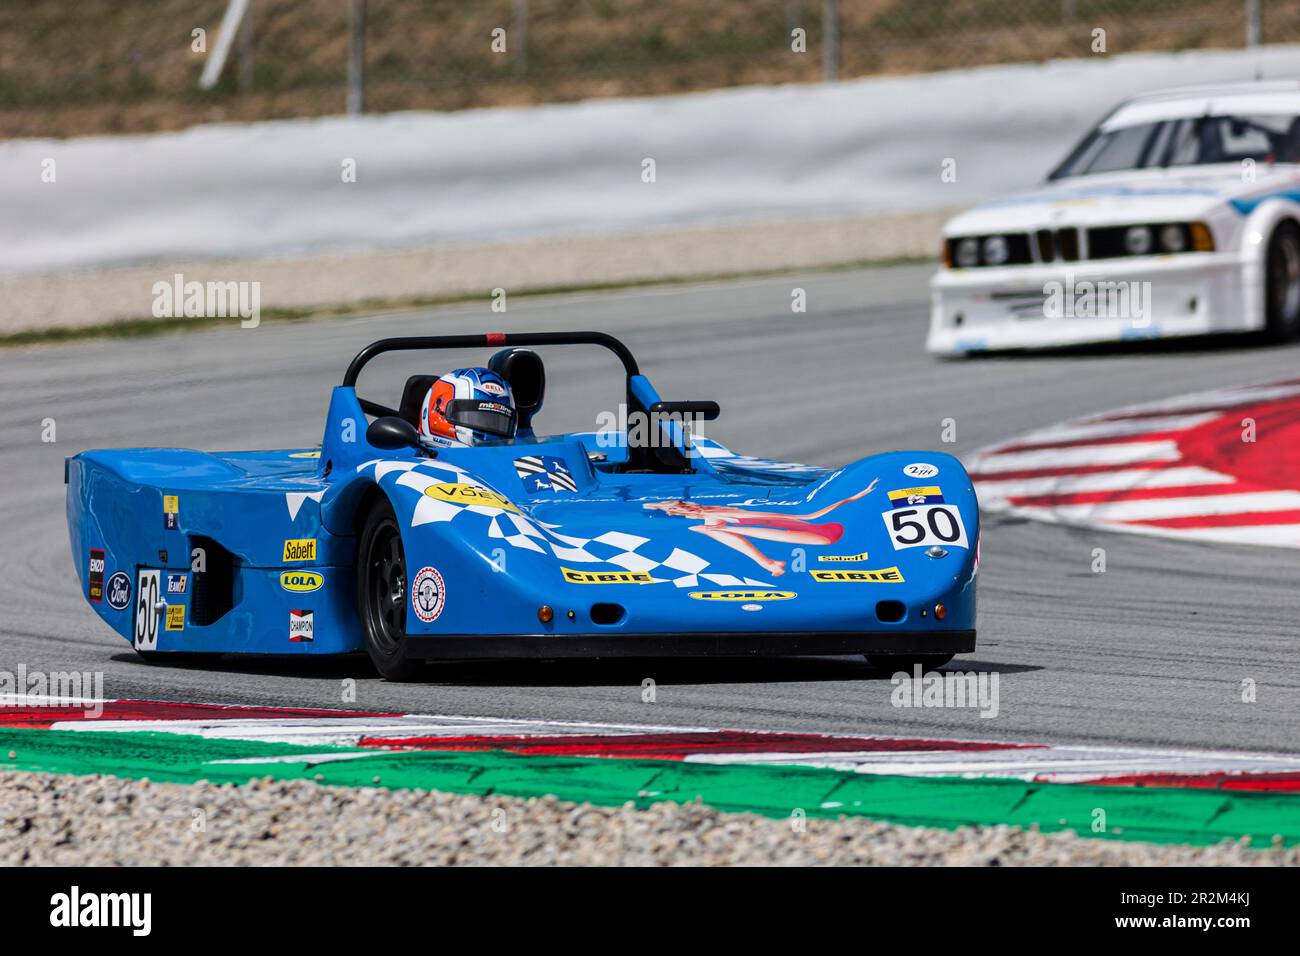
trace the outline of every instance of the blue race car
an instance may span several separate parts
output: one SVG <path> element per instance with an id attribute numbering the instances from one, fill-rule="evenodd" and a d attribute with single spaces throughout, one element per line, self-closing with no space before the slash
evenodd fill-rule
<path id="1" fill-rule="evenodd" d="M 693 430 L 719 413 L 715 402 L 663 402 L 622 342 L 601 332 L 409 336 L 371 343 L 355 357 L 331 399 L 320 449 L 212 453 L 174 448 L 88 451 L 66 460 L 67 514 L 74 560 L 91 607 L 147 660 L 230 653 L 321 655 L 367 651 L 380 673 L 393 681 L 418 678 L 427 660 L 864 654 L 877 666 L 937 666 L 974 649 L 979 520 L 972 484 L 956 458 L 931 451 L 873 455 L 833 471 L 739 455 Z M 533 346 L 604 345 L 626 370 L 626 407 L 602 430 L 538 438 L 532 428 L 545 392 L 545 368 Z M 396 409 L 359 397 L 355 387 L 361 368 L 382 352 L 468 348 L 498 349 L 485 368 L 410 377 Z"/>

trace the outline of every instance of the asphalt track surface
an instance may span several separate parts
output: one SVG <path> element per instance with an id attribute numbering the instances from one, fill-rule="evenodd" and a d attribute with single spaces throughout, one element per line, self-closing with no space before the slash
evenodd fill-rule
<path id="1" fill-rule="evenodd" d="M 1072 354 L 938 361 L 924 354 L 928 267 L 894 268 L 512 301 L 505 316 L 489 312 L 488 302 L 427 311 L 185 334 L 6 350 L 0 362 L 0 670 L 103 670 L 107 697 L 159 699 L 693 726 L 947 737 L 1300 751 L 1300 564 L 1296 551 L 1203 545 L 988 517 L 984 525 L 977 651 L 948 666 L 998 673 L 1001 710 L 990 720 L 971 710 L 893 708 L 890 679 L 852 658 L 726 662 L 510 662 L 437 666 L 424 684 L 398 685 L 376 679 L 365 658 L 303 660 L 227 658 L 213 668 L 147 666 L 91 612 L 80 592 L 66 536 L 62 458 L 92 447 L 164 445 L 216 449 L 315 446 L 328 397 L 352 355 L 370 340 L 397 334 L 503 330 L 604 329 L 624 338 L 665 397 L 718 399 L 724 413 L 708 432 L 742 453 L 832 465 L 879 450 L 935 448 L 963 455 L 991 442 L 1071 417 L 1199 389 L 1294 375 L 1300 347 L 1261 348 L 1220 341 L 1164 348 L 1137 347 Z M 573 347 L 548 354 L 549 399 L 538 423 L 549 431 L 594 427 L 596 411 L 616 407 L 620 390 L 615 361 L 601 350 Z M 414 360 L 389 356 L 373 362 L 361 379 L 361 394 L 392 403 Z M 791 291 L 806 289 L 808 312 L 791 313 Z M 1105 548 L 1107 572 L 1092 573 L 1093 549 Z M 45 418 L 56 420 L 57 442 L 40 441 Z M 655 704 L 641 701 L 645 677 L 658 685 Z M 956 420 L 956 444 L 940 440 L 946 418 Z M 356 679 L 356 701 L 343 702 L 342 681 Z M 1241 701 L 1245 679 L 1256 681 L 1256 702 Z M 447 355 L 426 371 L 475 358 Z"/>

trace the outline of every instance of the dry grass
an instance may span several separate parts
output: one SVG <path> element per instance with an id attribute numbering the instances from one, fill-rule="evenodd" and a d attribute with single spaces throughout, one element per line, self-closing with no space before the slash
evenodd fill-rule
<path id="1" fill-rule="evenodd" d="M 367 39 L 368 109 L 452 109 L 680 92 L 754 83 L 815 82 L 821 78 L 821 0 L 530 0 L 526 62 L 514 58 L 513 0 L 370 0 Z M 241 93 L 233 67 L 211 93 L 196 88 L 205 55 L 191 51 L 191 30 L 204 28 L 211 49 L 226 0 L 151 0 L 150 4 L 103 0 L 48 0 L 40 4 L 0 5 L 0 128 L 9 136 L 61 136 L 167 130 L 205 122 L 325 115 L 343 112 L 348 10 L 347 0 L 254 0 L 252 87 Z M 1094 28 L 1106 29 L 1107 53 L 1240 46 L 1244 33 L 1242 3 L 1213 0 L 1074 0 L 1075 17 L 1062 19 L 1070 0 L 841 0 L 841 76 L 916 72 L 992 63 L 1090 56 Z M 1300 0 L 1266 1 L 1264 38 L 1268 43 L 1300 40 Z M 790 51 L 790 29 L 806 27 L 808 53 Z M 492 53 L 492 30 L 504 27 L 512 52 Z"/>

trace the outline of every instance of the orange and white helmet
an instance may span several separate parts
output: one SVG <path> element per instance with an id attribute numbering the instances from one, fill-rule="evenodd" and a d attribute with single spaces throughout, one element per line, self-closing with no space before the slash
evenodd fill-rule
<path id="1" fill-rule="evenodd" d="M 427 392 L 420 413 L 420 435 L 423 442 L 434 447 L 467 447 L 485 442 L 507 440 L 514 437 L 517 425 L 517 414 L 509 385 L 499 374 L 486 368 L 467 368 L 455 370 L 440 377 Z"/>

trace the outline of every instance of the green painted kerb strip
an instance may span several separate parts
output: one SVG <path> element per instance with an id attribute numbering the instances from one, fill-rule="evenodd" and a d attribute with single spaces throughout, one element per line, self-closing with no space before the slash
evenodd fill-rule
<path id="1" fill-rule="evenodd" d="M 630 802 L 643 807 L 659 801 L 685 802 L 699 798 L 714 808 L 784 818 L 801 809 L 808 817 L 863 816 L 896 823 L 947 828 L 969 825 L 1037 825 L 1044 831 L 1072 829 L 1083 836 L 1198 844 L 1250 836 L 1255 846 L 1267 846 L 1279 834 L 1287 846 L 1300 842 L 1300 800 L 1295 795 L 1163 788 L 1139 788 L 873 775 L 805 767 L 745 765 L 714 765 L 674 761 L 526 756 L 501 752 L 460 753 L 369 751 L 140 732 L 123 733 L 5 729 L 0 730 L 0 768 L 56 773 L 97 774 L 175 782 L 246 783 L 250 778 L 315 779 L 334 785 L 391 787 L 525 797 L 549 794 L 563 800 L 615 806 Z M 311 756 L 362 752 L 366 757 L 315 763 Z M 1105 813 L 1106 831 L 1093 834 L 1094 814 Z M 300 760 L 262 762 L 258 758 L 296 757 Z"/>

